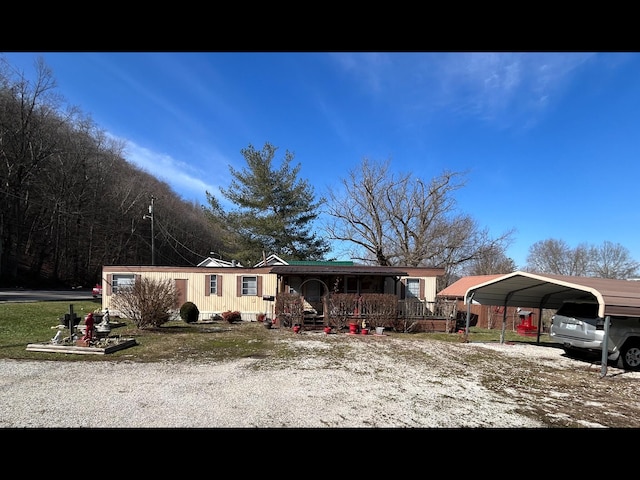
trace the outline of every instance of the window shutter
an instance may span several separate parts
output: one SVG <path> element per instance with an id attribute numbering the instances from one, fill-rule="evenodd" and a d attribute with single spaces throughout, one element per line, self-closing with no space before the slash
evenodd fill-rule
<path id="1" fill-rule="evenodd" d="M 237 276 L 236 295 L 237 296 L 239 297 L 242 296 L 242 276 Z"/>
<path id="2" fill-rule="evenodd" d="M 422 300 L 424 300 L 425 296 L 425 282 L 424 278 L 420 278 L 419 281 L 419 298 Z"/>
<path id="3" fill-rule="evenodd" d="M 400 284 L 400 299 L 406 299 L 406 283 L 404 279 L 401 279 Z"/>
<path id="4" fill-rule="evenodd" d="M 205 290 L 205 296 L 210 296 L 210 286 L 211 276 L 209 275 L 205 275 L 205 287 L 204 292 Z"/>
<path id="5" fill-rule="evenodd" d="M 106 280 L 107 286 L 106 296 L 107 295 L 112 295 L 112 274 L 107 274 Z"/>
<path id="6" fill-rule="evenodd" d="M 263 278 L 260 274 L 260 276 L 257 276 L 257 293 L 258 297 L 261 297 L 262 295 L 262 282 Z"/>
<path id="7" fill-rule="evenodd" d="M 223 277 L 222 275 L 218 275 L 217 278 L 217 296 L 222 296 L 222 281 Z"/>

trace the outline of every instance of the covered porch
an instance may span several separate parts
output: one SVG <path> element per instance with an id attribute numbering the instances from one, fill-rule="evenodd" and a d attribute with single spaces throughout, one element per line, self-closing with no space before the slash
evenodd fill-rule
<path id="1" fill-rule="evenodd" d="M 299 324 L 307 328 L 322 328 L 326 326 L 341 329 L 352 322 L 367 322 L 372 327 L 380 325 L 385 327 L 405 330 L 414 323 L 429 319 L 445 320 L 456 316 L 435 301 L 435 278 L 442 273 L 442 269 L 411 267 L 344 265 L 326 265 L 274 265 L 269 272 L 277 275 L 277 285 L 275 310 L 276 316 L 281 315 L 283 323 Z"/>

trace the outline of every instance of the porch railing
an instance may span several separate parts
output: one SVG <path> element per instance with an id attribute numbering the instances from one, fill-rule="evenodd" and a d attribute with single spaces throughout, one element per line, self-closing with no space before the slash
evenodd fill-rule
<path id="1" fill-rule="evenodd" d="M 456 313 L 456 302 L 443 300 L 431 301 L 422 301 L 418 299 L 412 299 L 398 300 L 395 295 L 385 294 L 337 294 L 333 293 L 323 298 L 322 302 L 325 307 L 321 314 L 323 324 L 343 328 L 350 322 L 366 320 L 371 327 L 380 326 L 387 326 L 407 330 L 410 326 L 425 320 L 438 321 L 455 321 Z M 304 297 L 297 294 L 277 294 L 276 299 L 276 315 L 280 316 L 284 325 L 305 324 Z M 448 323 L 445 328 L 449 331 Z M 318 324 L 314 319 L 314 325 Z"/>

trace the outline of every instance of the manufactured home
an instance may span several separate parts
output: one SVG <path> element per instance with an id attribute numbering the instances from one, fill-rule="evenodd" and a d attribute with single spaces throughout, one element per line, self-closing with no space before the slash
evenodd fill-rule
<path id="1" fill-rule="evenodd" d="M 254 321 L 260 313 L 275 319 L 278 315 L 277 300 L 279 295 L 297 294 L 304 300 L 305 316 L 313 319 L 313 324 L 327 324 L 329 317 L 327 297 L 331 294 L 393 294 L 397 299 L 400 314 L 422 317 L 435 315 L 436 279 L 444 274 L 444 269 L 439 268 L 355 265 L 351 262 L 286 262 L 273 255 L 252 267 L 246 267 L 234 262 L 222 262 L 216 259 L 208 259 L 196 266 L 186 267 L 164 266 L 104 266 L 102 277 L 102 308 L 117 314 L 110 306 L 112 297 L 119 289 L 143 278 L 174 281 L 178 295 L 178 308 L 186 301 L 194 302 L 200 312 L 200 320 L 206 320 L 227 311 L 240 311 L 243 321 Z"/>

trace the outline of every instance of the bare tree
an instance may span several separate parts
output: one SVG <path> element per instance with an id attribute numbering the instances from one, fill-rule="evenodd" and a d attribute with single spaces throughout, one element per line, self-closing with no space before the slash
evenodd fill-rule
<path id="1" fill-rule="evenodd" d="M 470 262 L 483 258 L 490 252 L 503 252 L 510 241 L 512 230 L 496 238 L 491 238 L 486 229 L 481 229 L 472 217 L 456 212 L 456 203 L 452 193 L 465 186 L 464 173 L 446 171 L 427 182 L 408 174 L 392 174 L 389 169 L 390 162 L 374 162 L 365 158 L 358 167 L 350 171 L 348 177 L 341 181 L 342 192 L 331 188 L 328 193 L 327 212 L 332 219 L 325 225 L 329 239 L 345 242 L 352 247 L 349 251 L 351 258 L 371 264 L 443 267 L 447 273 L 441 282 L 445 287 L 460 268 Z"/>
<path id="2" fill-rule="evenodd" d="M 617 243 L 613 243 L 609 241 L 605 241 L 600 247 L 592 247 L 589 252 L 590 260 L 590 274 L 595 277 L 617 279 L 625 279 L 636 276 L 637 272 L 640 267 L 640 263 L 632 259 L 628 249 Z"/>
<path id="3" fill-rule="evenodd" d="M 574 276 L 589 276 L 602 278 L 623 279 L 635 276 L 640 268 L 640 263 L 631 258 L 629 250 L 620 244 L 606 241 L 601 246 L 593 246 L 583 242 L 575 248 L 571 248 L 565 241 L 556 239 L 548 239 L 537 242 L 530 247 L 526 270 L 534 272 Z"/>
<path id="4" fill-rule="evenodd" d="M 59 151 L 58 138 L 53 132 L 62 122 L 56 111 L 57 99 L 53 92 L 56 85 L 50 70 L 40 58 L 36 65 L 36 79 L 32 82 L 28 81 L 23 73 L 17 73 L 1 58 L 3 67 L 0 73 L 0 171 L 2 186 L 0 193 L 0 275 L 15 280 L 18 276 L 18 267 L 22 255 L 21 248 L 26 242 L 30 229 L 36 225 L 28 211 L 34 186 L 40 176 L 44 164 L 48 161 Z"/>
<path id="5" fill-rule="evenodd" d="M 463 270 L 465 275 L 485 275 L 505 273 L 509 273 L 513 272 L 517 269 L 514 260 L 506 256 L 504 252 L 498 248 L 493 249 L 488 249 L 477 258 L 471 261 L 467 267 Z"/>
<path id="6" fill-rule="evenodd" d="M 565 241 L 557 239 L 547 239 L 533 244 L 529 249 L 525 270 L 540 273 L 547 273 L 572 276 L 588 276 L 589 272 L 589 246 L 583 243 L 572 249 Z"/>

